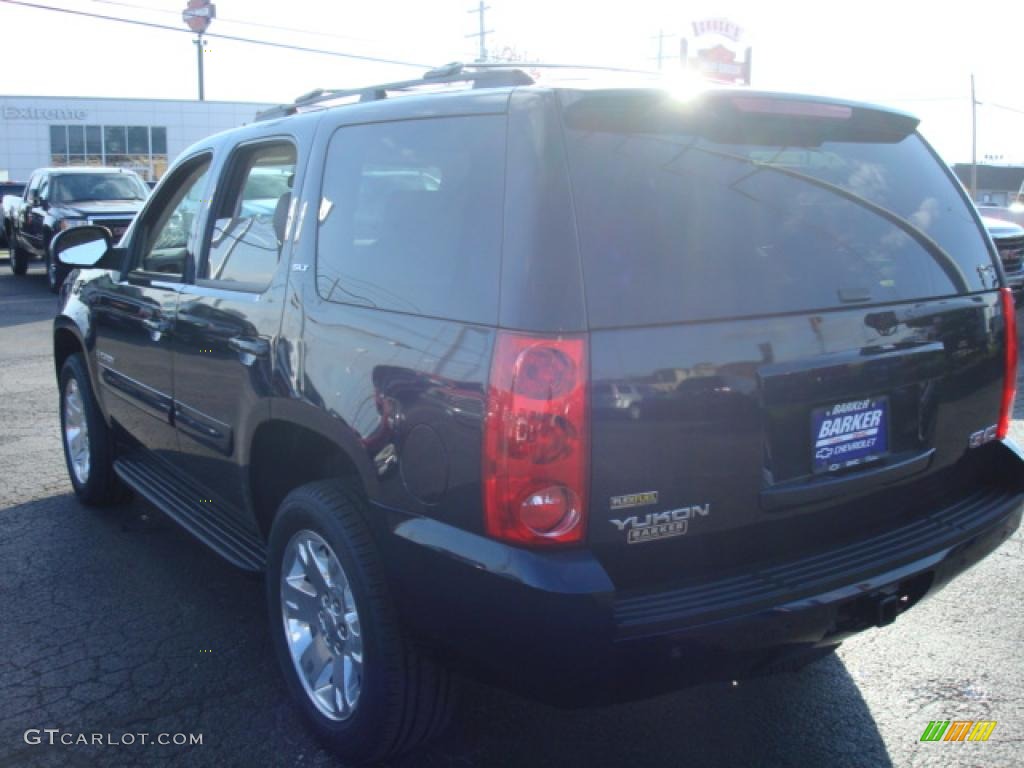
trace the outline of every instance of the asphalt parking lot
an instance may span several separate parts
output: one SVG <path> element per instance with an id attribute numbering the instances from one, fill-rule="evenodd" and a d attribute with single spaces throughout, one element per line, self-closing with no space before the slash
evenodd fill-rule
<path id="1" fill-rule="evenodd" d="M 308 734 L 289 702 L 269 645 L 260 582 L 233 569 L 140 500 L 98 515 L 73 499 L 61 455 L 49 334 L 55 303 L 37 266 L 28 278 L 15 278 L 0 258 L 0 766 L 158 765 L 163 766 L 320 766 L 337 764 Z M 467 693 L 463 715 L 440 745 L 402 764 L 430 766 L 906 766 L 1024 766 L 1024 537 L 1019 533 L 996 554 L 889 628 L 869 632 L 847 643 L 838 654 L 793 676 L 685 691 L 640 704 L 587 711 L 559 711 L 474 685 Z M 201 746 L 26 744 L 26 729 L 57 729 L 68 734 L 202 734 Z M 990 741 L 982 743 L 919 743 L 928 720 L 998 720 Z M 1017 420 L 1014 432 L 1024 441 L 1024 422 Z"/>

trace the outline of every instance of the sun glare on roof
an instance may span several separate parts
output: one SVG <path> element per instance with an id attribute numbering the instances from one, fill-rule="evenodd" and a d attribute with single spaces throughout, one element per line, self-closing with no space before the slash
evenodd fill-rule
<path id="1" fill-rule="evenodd" d="M 663 88 L 677 101 L 687 101 L 691 100 L 707 89 L 708 85 L 707 81 L 691 72 L 685 71 L 667 74 L 662 77 Z"/>

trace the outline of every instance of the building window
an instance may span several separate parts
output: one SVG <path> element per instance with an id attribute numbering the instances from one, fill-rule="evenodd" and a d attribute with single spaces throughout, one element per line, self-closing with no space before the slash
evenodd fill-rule
<path id="1" fill-rule="evenodd" d="M 126 139 L 126 129 L 122 126 L 108 126 L 104 128 L 105 152 L 108 154 L 117 155 L 125 153 Z"/>
<path id="2" fill-rule="evenodd" d="M 153 180 L 161 178 L 168 166 L 166 126 L 153 126 L 51 125 L 50 130 L 51 162 L 52 166 L 107 166 L 131 168 L 147 179 Z"/>
<path id="3" fill-rule="evenodd" d="M 149 131 L 147 127 L 131 126 L 126 128 L 127 136 L 127 152 L 131 155 L 149 155 Z"/>
<path id="4" fill-rule="evenodd" d="M 154 155 L 160 154 L 167 155 L 167 150 L 166 127 L 151 127 L 152 141 L 152 151 Z"/>
<path id="5" fill-rule="evenodd" d="M 85 137 L 84 126 L 78 125 L 68 126 L 68 155 L 81 156 L 85 154 Z"/>
<path id="6" fill-rule="evenodd" d="M 67 154 L 67 126 L 59 125 L 52 125 L 50 128 L 50 132 L 51 154 Z"/>

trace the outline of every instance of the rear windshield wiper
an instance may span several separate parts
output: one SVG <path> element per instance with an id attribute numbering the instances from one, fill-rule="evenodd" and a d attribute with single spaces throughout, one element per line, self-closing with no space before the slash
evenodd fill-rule
<path id="1" fill-rule="evenodd" d="M 713 156 L 736 161 L 754 167 L 758 170 L 767 170 L 802 181 L 830 192 L 881 217 L 890 222 L 923 247 L 953 284 L 959 293 L 970 293 L 970 288 L 965 275 L 959 265 L 948 252 L 929 235 L 903 217 L 872 201 L 833 183 L 794 170 L 769 163 L 753 160 L 744 156 L 698 146 L 688 146 L 687 148 Z"/>

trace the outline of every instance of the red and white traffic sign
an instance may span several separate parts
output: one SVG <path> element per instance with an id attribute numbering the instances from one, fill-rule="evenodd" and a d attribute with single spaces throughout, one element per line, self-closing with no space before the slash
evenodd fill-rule
<path id="1" fill-rule="evenodd" d="M 182 17 L 187 26 L 194 32 L 201 35 L 207 30 L 211 22 L 216 17 L 216 7 L 207 0 L 188 0 L 187 8 L 182 13 Z"/>

